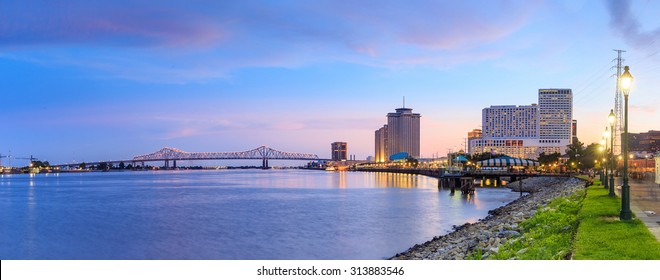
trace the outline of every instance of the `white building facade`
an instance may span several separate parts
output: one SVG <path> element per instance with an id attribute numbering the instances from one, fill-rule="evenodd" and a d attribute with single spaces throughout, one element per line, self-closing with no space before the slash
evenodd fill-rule
<path id="1" fill-rule="evenodd" d="M 493 106 L 482 109 L 482 138 L 469 138 L 469 151 L 497 153 L 505 154 L 514 157 L 536 159 L 540 153 L 564 153 L 572 138 L 572 89 L 540 89 L 538 93 L 539 103 L 526 106 Z"/>

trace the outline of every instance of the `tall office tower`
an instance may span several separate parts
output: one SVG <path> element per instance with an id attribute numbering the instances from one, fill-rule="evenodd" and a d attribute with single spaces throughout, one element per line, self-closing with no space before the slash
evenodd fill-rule
<path id="1" fill-rule="evenodd" d="M 379 129 L 375 131 L 375 162 L 379 163 L 388 161 L 387 147 L 388 143 L 387 138 L 387 133 L 388 127 L 389 126 L 385 125 Z"/>
<path id="2" fill-rule="evenodd" d="M 332 157 L 331 157 L 333 161 L 343 161 L 347 160 L 347 143 L 345 142 L 335 142 L 331 143 L 331 153 Z"/>
<path id="3" fill-rule="evenodd" d="M 539 89 L 538 97 L 539 101 L 539 138 L 542 140 L 559 140 L 559 142 L 551 141 L 548 143 L 556 143 L 560 146 L 569 146 L 572 139 L 572 93 L 571 89 Z"/>
<path id="4" fill-rule="evenodd" d="M 387 148 L 387 156 L 403 152 L 407 152 L 411 156 L 417 158 L 420 156 L 420 121 L 421 115 L 417 113 L 412 113 L 412 108 L 397 108 L 395 113 L 388 113 L 387 116 L 388 121 L 387 138 L 388 143 Z"/>

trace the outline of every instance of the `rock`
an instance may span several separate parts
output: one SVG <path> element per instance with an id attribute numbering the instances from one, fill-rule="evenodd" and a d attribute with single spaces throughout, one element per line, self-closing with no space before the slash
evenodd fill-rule
<path id="1" fill-rule="evenodd" d="M 516 237 L 521 235 L 518 231 L 512 230 L 506 230 L 499 233 L 498 234 L 499 237 L 509 238 L 510 237 Z"/>
<path id="2" fill-rule="evenodd" d="M 582 181 L 572 178 L 550 178 L 536 177 L 524 180 L 524 186 L 530 193 L 506 205 L 490 211 L 488 216 L 473 224 L 466 223 L 459 226 L 455 226 L 453 231 L 442 236 L 438 236 L 423 244 L 414 246 L 407 251 L 396 255 L 393 259 L 463 259 L 470 255 L 468 252 L 474 252 L 478 248 L 482 248 L 482 258 L 486 258 L 499 251 L 500 244 L 513 243 L 524 238 L 518 224 L 533 215 L 541 209 L 546 208 L 548 202 L 554 198 L 569 195 L 582 188 Z M 522 249 L 516 254 L 523 254 L 527 249 Z M 565 227 L 566 231 L 571 227 Z M 517 191 L 517 184 L 514 188 Z"/>
<path id="3" fill-rule="evenodd" d="M 525 253 L 526 251 L 527 253 L 528 248 L 524 248 L 516 252 L 516 255 L 521 255 Z"/>
<path id="4" fill-rule="evenodd" d="M 474 240 L 470 240 L 468 243 L 467 248 L 468 246 L 468 250 L 473 250 L 479 243 L 478 241 Z"/>

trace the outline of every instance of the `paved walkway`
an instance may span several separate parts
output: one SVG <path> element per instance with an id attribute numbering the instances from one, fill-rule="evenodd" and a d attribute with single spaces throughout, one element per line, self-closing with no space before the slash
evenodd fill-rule
<path id="1" fill-rule="evenodd" d="M 660 242 L 660 185 L 656 184 L 651 181 L 644 181 L 629 179 L 631 202 L 631 210 L 637 218 L 644 222 L 656 239 Z M 616 193 L 620 198 L 620 191 L 622 182 L 622 178 L 618 177 L 615 184 Z"/>

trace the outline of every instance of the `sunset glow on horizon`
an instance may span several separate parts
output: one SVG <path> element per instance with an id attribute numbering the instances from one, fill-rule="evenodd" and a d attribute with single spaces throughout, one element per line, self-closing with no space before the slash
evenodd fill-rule
<path id="1" fill-rule="evenodd" d="M 348 153 L 361 160 L 374 155 L 374 131 L 387 122 L 385 115 L 402 106 L 402 96 L 412 112 L 421 114 L 421 157 L 445 156 L 448 151 L 463 149 L 467 132 L 481 126 L 481 109 L 494 105 L 529 105 L 536 102 L 539 88 L 570 88 L 573 92 L 574 117 L 578 122 L 578 138 L 585 143 L 600 142 L 614 104 L 614 49 L 624 49 L 623 57 L 635 79 L 630 92 L 630 132 L 660 130 L 660 22 L 658 1 L 179 1 L 69 1 L 1 1 L 0 11 L 0 117 L 3 121 L 0 154 L 26 158 L 31 155 L 54 164 L 75 162 L 125 159 L 170 147 L 190 152 L 233 152 L 250 150 L 265 145 L 281 151 L 317 154 L 321 158 L 330 158 L 330 142 L 348 142 Z M 14 166 L 27 164 L 16 159 Z"/>

